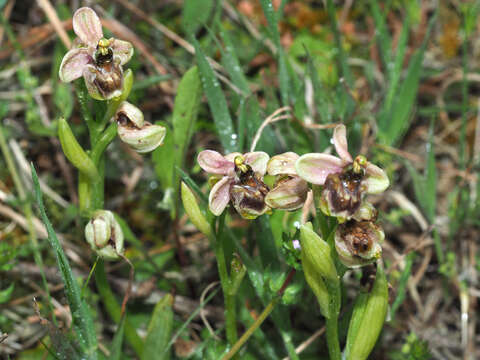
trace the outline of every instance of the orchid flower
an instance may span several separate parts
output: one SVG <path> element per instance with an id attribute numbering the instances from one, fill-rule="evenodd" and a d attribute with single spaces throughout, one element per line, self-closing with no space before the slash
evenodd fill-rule
<path id="1" fill-rule="evenodd" d="M 152 124 L 144 120 L 144 116 L 140 109 L 130 103 L 124 101 L 119 106 L 115 114 L 114 118 L 117 122 L 118 126 L 117 131 L 121 140 L 127 144 L 137 152 L 140 153 L 144 153 L 152 151 L 162 144 L 166 133 L 166 128 L 160 125 Z"/>
<path id="2" fill-rule="evenodd" d="M 89 95 L 98 100 L 106 100 L 118 97 L 121 95 L 123 87 L 123 71 L 122 66 L 129 61 L 133 54 L 133 47 L 131 43 L 113 38 L 107 39 L 103 37 L 102 25 L 98 16 L 91 8 L 83 7 L 76 11 L 73 17 L 73 28 L 75 33 L 78 37 L 73 43 L 77 45 L 66 53 L 62 61 L 59 71 L 59 76 L 62 82 L 70 82 L 83 76 Z"/>
<path id="3" fill-rule="evenodd" d="M 335 128 L 332 140 L 339 157 L 321 153 L 312 153 L 303 155 L 297 160 L 295 167 L 298 175 L 305 180 L 316 185 L 324 185 L 320 203 L 320 207 L 326 215 L 338 217 L 341 222 L 353 217 L 358 220 L 370 220 L 376 216 L 376 211 L 372 205 L 362 200 L 365 194 L 377 194 L 383 192 L 389 185 L 389 180 L 385 172 L 377 166 L 367 161 L 366 157 L 359 155 L 354 160 L 348 150 L 346 135 L 346 129 L 344 125 L 339 125 Z"/>
<path id="4" fill-rule="evenodd" d="M 288 152 L 279 155 L 273 156 L 269 161 L 267 165 L 267 172 L 268 174 L 276 177 L 276 182 L 272 190 L 268 192 L 265 201 L 268 206 L 272 208 L 291 211 L 301 208 L 305 202 L 309 188 L 307 182 L 298 176 L 295 169 L 295 163 L 300 156 L 293 152 Z"/>
<path id="5" fill-rule="evenodd" d="M 204 150 L 198 155 L 197 160 L 202 169 L 208 173 L 213 175 L 213 179 L 217 180 L 210 192 L 209 199 L 209 209 L 214 215 L 219 216 L 231 200 L 234 207 L 241 216 L 247 219 L 253 219 L 264 213 L 269 209 L 265 202 L 265 197 L 268 192 L 268 188 L 263 182 L 269 156 L 263 152 L 252 152 L 244 154 L 237 153 L 233 153 L 223 156 L 218 152 L 210 150 Z"/>
<path id="6" fill-rule="evenodd" d="M 380 258 L 382 253 L 381 243 L 383 243 L 385 236 L 381 227 L 370 221 L 359 221 L 351 220 L 338 226 L 335 233 L 335 247 L 341 262 L 346 266 L 350 268 L 357 268 L 374 262 Z"/>

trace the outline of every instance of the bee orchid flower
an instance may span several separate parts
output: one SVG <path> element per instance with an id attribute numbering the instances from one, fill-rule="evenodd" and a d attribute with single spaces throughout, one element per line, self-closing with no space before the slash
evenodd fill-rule
<path id="1" fill-rule="evenodd" d="M 381 227 L 370 221 L 359 221 L 351 220 L 338 226 L 335 233 L 335 247 L 341 262 L 346 266 L 350 268 L 357 268 L 374 262 L 380 258 L 382 253 L 381 243 L 383 243 L 385 236 Z"/>
<path id="2" fill-rule="evenodd" d="M 344 125 L 339 125 L 335 128 L 332 140 L 339 157 L 321 153 L 312 153 L 301 156 L 296 162 L 295 167 L 298 175 L 305 180 L 316 185 L 324 185 L 320 202 L 320 208 L 327 216 L 335 216 L 342 222 L 352 218 L 359 220 L 370 220 L 376 217 L 376 211 L 372 205 L 362 200 L 365 194 L 377 194 L 383 192 L 389 185 L 389 180 L 386 174 L 382 169 L 368 161 L 364 156 L 359 154 L 354 160 L 348 150 L 346 135 L 346 129 Z"/>
<path id="3" fill-rule="evenodd" d="M 269 161 L 267 167 L 267 174 L 277 177 L 274 187 L 266 196 L 265 201 L 269 207 L 282 210 L 292 211 L 301 208 L 305 202 L 309 188 L 307 182 L 298 176 L 295 169 L 295 162 L 300 156 L 293 152 L 289 152 L 274 156 Z"/>
<path id="4" fill-rule="evenodd" d="M 143 112 L 135 106 L 125 101 L 119 105 L 114 118 L 118 125 L 117 131 L 120 139 L 127 144 L 138 153 L 144 153 L 152 151 L 163 144 L 166 133 L 166 128 L 160 125 L 152 124 L 144 120 Z"/>
<path id="5" fill-rule="evenodd" d="M 123 87 L 123 71 L 122 66 L 129 61 L 133 54 L 133 46 L 129 42 L 112 38 L 108 39 L 104 38 L 100 20 L 96 13 L 90 8 L 86 7 L 82 7 L 76 11 L 73 17 L 73 28 L 75 33 L 78 37 L 74 42 L 74 47 L 64 57 L 60 66 L 59 73 L 60 80 L 64 82 L 70 82 L 83 76 L 89 95 L 98 100 L 106 100 L 118 97 L 121 95 Z"/>
<path id="6" fill-rule="evenodd" d="M 252 152 L 244 154 L 236 153 L 232 153 L 224 156 L 215 151 L 209 150 L 205 150 L 199 153 L 197 160 L 201 168 L 208 173 L 213 175 L 211 179 L 215 182 L 210 192 L 209 199 L 209 209 L 214 215 L 219 216 L 224 210 L 230 201 L 239 214 L 246 219 L 253 219 L 265 213 L 269 208 L 265 203 L 265 198 L 269 189 L 263 182 L 263 176 L 265 175 L 269 156 L 263 152 Z"/>

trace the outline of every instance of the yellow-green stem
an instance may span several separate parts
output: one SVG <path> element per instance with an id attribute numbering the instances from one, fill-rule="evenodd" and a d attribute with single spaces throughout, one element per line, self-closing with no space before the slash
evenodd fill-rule
<path id="1" fill-rule="evenodd" d="M 224 296 L 227 341 L 232 346 L 237 340 L 236 316 L 235 295 L 231 295 L 230 289 L 231 285 L 228 273 L 223 244 L 223 233 L 225 218 L 225 212 L 219 217 L 219 225 L 217 234 L 213 240 L 214 242 L 215 252 L 222 289 Z"/>

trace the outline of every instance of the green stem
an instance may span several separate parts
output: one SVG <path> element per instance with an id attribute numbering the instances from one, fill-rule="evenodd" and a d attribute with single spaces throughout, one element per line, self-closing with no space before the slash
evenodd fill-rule
<path id="1" fill-rule="evenodd" d="M 93 147 L 91 154 L 91 157 L 94 163 L 94 164 L 98 166 L 99 162 L 107 147 L 115 138 L 117 134 L 117 122 L 112 122 L 106 130 L 102 134 L 97 140 L 97 141 Z"/>
<path id="2" fill-rule="evenodd" d="M 250 337 L 255 331 L 271 313 L 281 297 L 277 297 L 270 301 L 270 302 L 256 320 L 234 345 L 231 349 L 221 360 L 228 360 L 232 358 L 240 349 L 247 341 Z"/>
<path id="3" fill-rule="evenodd" d="M 333 314 L 329 319 L 326 319 L 326 331 L 327 343 L 329 354 L 330 360 L 341 360 L 341 352 L 339 343 L 338 332 L 338 314 Z"/>
<path id="4" fill-rule="evenodd" d="M 223 235 L 225 219 L 225 211 L 219 218 L 219 224 L 218 231 L 215 237 L 214 242 L 215 252 L 222 289 L 224 297 L 226 324 L 226 330 L 227 340 L 230 345 L 234 345 L 237 340 L 236 315 L 236 302 L 235 296 L 231 294 L 230 290 L 231 284 L 228 273 L 224 250 L 224 237 Z"/>
<path id="5" fill-rule="evenodd" d="M 98 290 L 109 316 L 119 325 L 121 318 L 121 308 L 116 299 L 108 283 L 105 271 L 104 262 L 101 258 L 98 262 L 95 272 L 95 279 Z M 127 341 L 132 347 L 139 357 L 142 358 L 143 348 L 143 342 L 136 332 L 135 329 L 126 317 L 125 322 L 125 337 Z"/>

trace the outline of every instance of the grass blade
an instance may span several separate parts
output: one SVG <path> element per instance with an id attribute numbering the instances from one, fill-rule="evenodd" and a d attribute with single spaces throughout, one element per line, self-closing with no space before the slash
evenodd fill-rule
<path id="1" fill-rule="evenodd" d="M 372 15 L 374 20 L 375 26 L 375 32 L 380 53 L 384 65 L 386 65 L 390 62 L 391 54 L 391 38 L 385 21 L 385 17 L 382 13 L 377 0 L 370 0 L 370 7 Z"/>
<path id="2" fill-rule="evenodd" d="M 327 0 L 327 10 L 330 21 L 332 32 L 333 32 L 337 49 L 337 58 L 339 63 L 341 67 L 341 73 L 344 78 L 349 86 L 352 86 L 353 82 L 353 77 L 351 71 L 347 62 L 347 57 L 344 51 L 339 30 L 338 31 L 338 26 L 336 18 L 336 13 L 333 2 L 332 0 Z"/>
<path id="3" fill-rule="evenodd" d="M 44 206 L 38 178 L 33 164 L 31 164 L 32 177 L 35 197 L 41 216 L 42 220 L 45 225 L 48 235 L 48 240 L 54 251 L 57 260 L 57 264 L 61 274 L 65 287 L 65 294 L 70 307 L 74 328 L 77 334 L 79 342 L 85 354 L 88 359 L 97 359 L 97 340 L 92 318 L 91 314 L 86 304 L 81 297 L 80 288 L 74 277 L 67 258 L 63 250 L 52 226 L 47 216 Z"/>
<path id="4" fill-rule="evenodd" d="M 235 86 L 237 86 L 243 92 L 245 96 L 251 93 L 248 81 L 241 67 L 236 51 L 229 34 L 219 22 L 220 35 L 226 48 L 219 47 L 222 54 L 222 63 L 229 74 L 231 79 Z"/>
<path id="5" fill-rule="evenodd" d="M 124 334 L 125 320 L 125 316 L 123 316 L 118 326 L 114 337 L 112 342 L 111 349 L 111 353 L 109 359 L 112 360 L 119 360 L 121 359 Z"/>
<path id="6" fill-rule="evenodd" d="M 214 121 L 221 143 L 227 153 L 235 152 L 237 149 L 237 137 L 231 135 L 235 135 L 233 124 L 228 108 L 227 102 L 219 83 L 205 55 L 196 40 L 192 39 L 195 49 L 196 57 L 201 81 Z"/>
<path id="7" fill-rule="evenodd" d="M 398 140 L 408 127 L 410 115 L 417 95 L 425 50 L 436 18 L 436 12 L 430 20 L 425 37 L 420 48 L 416 52 L 410 61 L 406 76 L 394 100 L 390 111 L 382 110 L 378 121 L 380 141 L 388 145 L 392 145 Z"/>
<path id="8" fill-rule="evenodd" d="M 173 309 L 172 311 L 173 297 L 169 294 L 168 294 L 160 300 L 155 307 L 152 318 L 149 325 L 145 343 L 144 351 L 142 359 L 146 360 L 151 359 L 166 360 L 170 359 L 170 350 L 167 346 L 172 334 L 173 322 Z"/>
<path id="9" fill-rule="evenodd" d="M 434 134 L 434 121 L 432 118 L 429 130 L 429 138 L 428 142 L 426 146 L 427 164 L 424 175 L 425 181 L 425 211 L 428 219 L 430 223 L 434 223 L 436 210 L 436 202 L 437 194 L 436 190 L 437 178 L 437 174 L 435 161 Z"/>
<path id="10" fill-rule="evenodd" d="M 391 307 L 390 315 L 392 322 L 398 309 L 402 304 L 405 298 L 406 294 L 408 279 L 410 278 L 414 259 L 416 255 L 415 251 L 411 251 L 406 257 L 405 267 L 401 275 L 399 282 L 397 286 L 397 295 Z"/>

